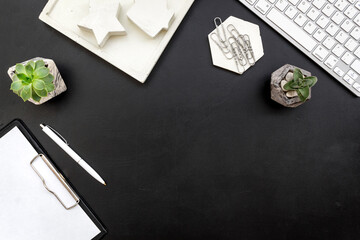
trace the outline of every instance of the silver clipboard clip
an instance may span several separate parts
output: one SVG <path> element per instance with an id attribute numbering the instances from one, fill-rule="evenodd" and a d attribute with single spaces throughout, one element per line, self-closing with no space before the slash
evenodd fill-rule
<path id="1" fill-rule="evenodd" d="M 38 154 L 30 163 L 30 165 L 32 168 L 40 178 L 42 182 L 45 189 L 55 196 L 57 199 L 66 210 L 69 210 L 75 207 L 79 204 L 80 200 L 80 199 L 69 185 L 64 178 L 54 167 L 46 157 L 42 154 Z M 35 167 L 33 163 L 39 158 L 42 159 L 47 166 L 57 178 L 69 193 L 75 201 L 75 204 L 71 206 L 67 207 L 57 194 L 47 186 L 45 179 L 43 177 Z"/>

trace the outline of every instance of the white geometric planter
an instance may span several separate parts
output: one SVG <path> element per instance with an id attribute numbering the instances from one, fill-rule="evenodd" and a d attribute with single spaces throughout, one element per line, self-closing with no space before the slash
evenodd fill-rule
<path id="1" fill-rule="evenodd" d="M 298 96 L 295 97 L 291 97 L 291 98 L 287 96 L 285 91 L 281 88 L 281 81 L 285 79 L 286 75 L 290 72 L 294 72 L 294 69 L 297 68 L 301 70 L 302 74 L 306 77 L 312 76 L 310 72 L 292 65 L 288 64 L 286 64 L 272 73 L 271 77 L 271 81 L 270 85 L 271 89 L 271 99 L 286 107 L 293 108 L 297 107 L 301 105 L 307 101 L 311 99 L 311 87 L 310 90 L 310 94 L 308 98 L 305 102 L 302 102 Z"/>
<path id="2" fill-rule="evenodd" d="M 25 66 L 29 61 L 33 61 L 42 60 L 45 62 L 45 66 L 49 68 L 50 72 L 54 77 L 54 81 L 53 82 L 55 87 L 54 91 L 50 92 L 47 97 L 41 98 L 40 102 L 37 102 L 30 98 L 28 101 L 31 102 L 36 105 L 40 105 L 59 95 L 67 90 L 67 88 L 63 79 L 61 76 L 55 63 L 52 59 L 46 59 L 41 57 L 38 57 L 31 59 L 21 63 Z M 10 77 L 12 82 L 12 79 L 15 73 L 15 70 L 16 64 L 8 69 L 8 74 Z"/>

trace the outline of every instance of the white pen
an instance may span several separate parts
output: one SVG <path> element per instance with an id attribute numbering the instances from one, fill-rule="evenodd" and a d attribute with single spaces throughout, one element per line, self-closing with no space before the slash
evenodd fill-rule
<path id="1" fill-rule="evenodd" d="M 64 138 L 60 137 L 61 135 L 55 131 L 55 130 L 48 126 L 43 124 L 39 124 L 44 132 L 61 148 L 72 158 L 85 170 L 93 177 L 98 181 L 104 185 L 106 185 L 105 181 L 104 181 L 98 173 L 89 165 L 74 151 L 70 148 L 67 142 Z"/>

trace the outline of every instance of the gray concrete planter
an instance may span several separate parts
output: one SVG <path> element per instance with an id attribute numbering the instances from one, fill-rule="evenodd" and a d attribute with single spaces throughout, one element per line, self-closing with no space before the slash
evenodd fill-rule
<path id="1" fill-rule="evenodd" d="M 30 61 L 44 60 L 46 66 L 49 68 L 50 72 L 54 77 L 54 81 L 53 81 L 55 89 L 52 92 L 48 93 L 48 96 L 44 98 L 41 98 L 40 102 L 37 102 L 32 99 L 29 99 L 29 102 L 31 102 L 36 105 L 40 105 L 59 95 L 67 90 L 67 88 L 63 79 L 61 76 L 59 71 L 55 63 L 52 59 L 49 59 L 38 57 L 31 59 L 22 63 L 23 64 L 25 65 Z M 12 79 L 15 73 L 15 65 L 8 69 L 8 74 L 10 77 L 12 82 Z"/>
<path id="2" fill-rule="evenodd" d="M 285 80 L 286 76 L 289 72 L 293 72 L 295 68 L 299 68 L 305 77 L 311 76 L 310 72 L 295 66 L 288 64 L 287 64 L 272 73 L 270 87 L 271 85 L 271 99 L 286 107 L 293 108 L 297 107 L 301 105 L 307 101 L 311 99 L 311 87 L 310 90 L 310 94 L 308 99 L 304 102 L 302 102 L 298 96 L 293 97 L 289 97 L 287 96 L 285 91 L 281 88 L 281 81 Z"/>

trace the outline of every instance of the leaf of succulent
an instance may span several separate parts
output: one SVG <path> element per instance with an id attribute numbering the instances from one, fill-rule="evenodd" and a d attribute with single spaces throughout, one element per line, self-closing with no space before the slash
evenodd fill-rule
<path id="1" fill-rule="evenodd" d="M 29 64 L 28 63 L 25 67 L 26 71 L 26 75 L 30 78 L 32 78 L 33 73 L 34 71 L 33 67 Z"/>
<path id="2" fill-rule="evenodd" d="M 14 74 L 12 78 L 13 82 L 18 81 L 20 80 L 16 74 Z"/>
<path id="3" fill-rule="evenodd" d="M 11 85 L 11 86 L 10 90 L 17 91 L 21 90 L 23 87 L 22 81 L 18 80 L 19 81 L 14 81 Z"/>
<path id="4" fill-rule="evenodd" d="M 32 94 L 32 84 L 31 84 L 24 86 L 24 88 L 22 90 L 20 95 L 24 102 L 25 102 L 31 98 Z"/>
<path id="5" fill-rule="evenodd" d="M 35 78 L 40 79 L 46 77 L 48 75 L 49 75 L 50 72 L 48 68 L 44 67 L 39 67 L 41 68 L 36 69 L 33 74 Z"/>
<path id="6" fill-rule="evenodd" d="M 35 69 L 42 68 L 40 67 L 45 67 L 45 62 L 43 60 L 39 60 L 37 61 L 36 61 L 35 65 Z"/>
<path id="7" fill-rule="evenodd" d="M 43 80 L 35 79 L 33 82 L 33 87 L 37 90 L 41 90 L 45 89 L 45 84 Z"/>
<path id="8" fill-rule="evenodd" d="M 29 79 L 26 74 L 20 73 L 21 74 L 17 74 L 17 78 L 22 81 L 24 82 L 24 84 L 30 81 L 27 80 Z"/>
<path id="9" fill-rule="evenodd" d="M 40 79 L 42 80 L 46 83 L 44 84 L 49 84 L 53 82 L 54 78 L 55 77 L 51 74 L 50 74 L 45 77 Z"/>
<path id="10" fill-rule="evenodd" d="M 305 100 L 306 100 L 299 90 L 298 88 L 296 91 L 299 98 L 303 103 Z"/>
<path id="11" fill-rule="evenodd" d="M 36 93 L 38 96 L 43 97 L 47 97 L 48 93 L 46 89 L 39 90 L 35 88 L 32 89 L 36 92 Z"/>
<path id="12" fill-rule="evenodd" d="M 55 88 L 54 84 L 50 83 L 51 84 L 45 84 L 45 88 L 48 93 L 52 92 L 52 90 L 53 92 Z"/>
<path id="13" fill-rule="evenodd" d="M 35 69 L 35 62 L 34 61 L 30 61 L 26 64 L 29 65 L 33 68 L 34 71 Z"/>
<path id="14" fill-rule="evenodd" d="M 39 97 L 35 91 L 32 91 L 32 99 L 37 102 L 40 102 L 41 98 L 40 95 Z"/>
<path id="15" fill-rule="evenodd" d="M 303 78 L 306 80 L 310 80 L 313 82 L 308 86 L 310 87 L 314 86 L 317 82 L 317 80 L 318 82 L 317 77 L 313 76 L 311 76 L 309 77 Z"/>
<path id="16" fill-rule="evenodd" d="M 17 91 L 12 91 L 19 96 L 20 96 L 21 90 Z"/>
<path id="17" fill-rule="evenodd" d="M 293 78 L 295 82 L 298 81 L 298 80 L 303 78 L 303 75 L 300 69 L 296 68 L 295 67 L 293 74 Z"/>
<path id="18" fill-rule="evenodd" d="M 288 91 L 291 90 L 293 90 L 290 85 L 293 80 L 292 80 L 288 82 L 287 82 L 284 86 L 283 88 Z"/>
<path id="19" fill-rule="evenodd" d="M 301 83 L 298 83 L 300 82 L 293 80 L 295 81 L 291 81 L 290 84 L 291 89 L 295 90 L 301 88 Z"/>
<path id="20" fill-rule="evenodd" d="M 313 80 L 311 79 L 304 79 L 302 84 L 302 88 L 306 87 L 310 87 L 313 83 Z"/>
<path id="21" fill-rule="evenodd" d="M 22 64 L 16 64 L 15 71 L 16 74 L 26 74 L 25 66 Z"/>
<path id="22" fill-rule="evenodd" d="M 307 87 L 299 89 L 298 88 L 298 92 L 300 92 L 299 98 L 300 96 L 301 101 L 307 101 L 305 100 L 309 97 L 310 91 L 309 87 L 307 85 Z"/>

